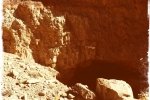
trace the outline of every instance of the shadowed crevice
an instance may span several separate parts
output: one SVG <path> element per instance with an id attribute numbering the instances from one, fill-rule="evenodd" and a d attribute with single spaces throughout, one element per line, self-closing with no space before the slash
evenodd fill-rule
<path id="1" fill-rule="evenodd" d="M 136 69 L 132 69 L 135 68 L 132 66 L 137 66 L 137 68 L 140 64 L 141 63 L 125 62 L 113 62 L 94 60 L 96 61 L 93 61 L 88 65 L 85 63 L 90 61 L 86 61 L 82 63 L 78 64 L 77 69 L 70 69 L 66 71 L 61 71 L 60 69 L 60 76 L 62 77 L 56 77 L 62 82 L 70 86 L 74 85 L 76 83 L 81 83 L 87 85 L 88 85 L 91 90 L 95 91 L 96 83 L 96 79 L 99 78 L 114 79 L 123 80 L 130 84 L 133 90 L 134 95 L 137 99 L 139 93 L 142 91 L 145 91 L 148 87 L 148 79 L 146 75 L 147 75 L 147 67 L 145 67 L 145 74 L 140 72 Z"/>

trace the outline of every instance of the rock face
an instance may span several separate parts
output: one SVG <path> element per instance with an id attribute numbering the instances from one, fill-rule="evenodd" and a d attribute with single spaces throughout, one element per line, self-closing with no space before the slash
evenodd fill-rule
<path id="1" fill-rule="evenodd" d="M 44 5 L 50 5 L 55 7 L 51 8 L 55 15 L 59 15 L 64 14 L 66 17 L 66 30 L 70 31 L 71 33 L 70 37 L 71 43 L 67 48 L 68 48 L 66 53 L 66 50 L 62 51 L 62 52 L 58 59 L 58 66 L 62 66 L 69 67 L 75 66 L 80 63 L 94 59 L 99 60 L 105 60 L 111 62 L 117 62 L 124 61 L 131 64 L 135 62 L 138 62 L 140 58 L 145 58 L 147 57 L 148 37 L 148 25 L 147 12 L 146 14 L 147 8 L 147 2 L 146 0 L 142 1 L 142 4 L 140 0 L 124 1 L 120 1 L 118 0 L 114 2 L 113 0 L 92 0 L 94 1 L 86 0 L 74 0 L 69 2 L 64 0 L 57 1 L 53 0 L 51 2 L 40 0 L 46 4 Z M 67 62 L 63 64 L 62 62 Z"/>
<path id="2" fill-rule="evenodd" d="M 117 64 L 115 65 L 108 66 L 112 68 L 119 64 L 119 68 L 128 70 L 137 77 L 132 78 L 138 81 L 138 82 L 147 80 L 148 62 L 147 63 L 148 40 L 148 30 L 147 7 L 147 0 L 126 0 L 122 1 L 118 0 L 73 0 L 69 1 L 63 0 L 55 1 L 57 0 L 38 0 L 28 1 L 16 0 L 17 4 L 12 5 L 8 6 L 7 3 L 4 6 L 3 12 L 4 16 L 3 27 L 3 35 L 4 51 L 18 55 L 26 60 L 33 61 L 47 66 L 56 67 L 61 72 L 63 77 L 68 77 L 67 81 L 72 78 L 75 71 L 78 71 L 77 68 L 85 67 L 92 65 L 96 62 L 97 63 L 96 67 L 103 68 L 107 69 L 108 65 L 104 66 L 100 63 L 104 61 L 109 63 L 113 63 Z M 135 86 L 134 88 L 140 87 L 137 91 L 139 92 L 142 88 L 148 87 L 141 83 L 136 86 L 135 87 L 136 82 L 132 82 L 132 79 L 130 79 L 130 83 Z M 131 77 L 126 74 L 122 76 L 126 76 L 125 80 L 127 80 Z M 5 1 L 8 2 L 11 4 L 8 0 Z"/>
<path id="3" fill-rule="evenodd" d="M 54 17 L 51 12 L 51 11 L 45 8 L 42 4 L 43 3 L 38 2 L 26 1 L 28 2 L 24 2 L 20 3 L 12 12 L 12 8 L 5 8 L 4 11 L 4 17 L 9 17 L 4 19 L 3 26 L 4 33 L 3 35 L 4 47 L 4 51 L 14 53 L 25 59 L 31 60 L 32 59 L 39 63 L 43 64 L 44 65 L 48 65 L 55 64 L 57 60 L 57 57 L 59 53 L 59 49 L 64 45 L 67 44 L 68 37 L 69 33 L 63 31 L 63 27 L 65 20 L 63 16 L 58 17 Z M 11 43 L 9 42 L 12 41 Z"/>
<path id="4" fill-rule="evenodd" d="M 143 59 L 147 58 L 148 40 L 148 31 L 147 6 L 147 0 L 141 1 L 137 0 L 127 1 L 120 2 L 119 0 L 115 1 L 105 0 L 97 0 L 91 1 L 87 0 L 77 1 L 79 0 L 74 0 L 70 2 L 66 2 L 65 0 L 55 1 L 53 0 L 49 2 L 44 0 L 44 1 L 40 0 L 47 6 L 49 6 L 49 9 L 45 8 L 42 3 L 38 2 L 27 1 L 19 3 L 16 8 L 10 8 L 6 7 L 4 10 L 4 18 L 5 16 L 3 27 L 4 33 L 3 37 L 4 41 L 4 50 L 8 52 L 21 52 L 20 48 L 26 48 L 33 56 L 35 61 L 43 64 L 48 65 L 54 62 L 52 61 L 48 61 L 53 59 L 55 62 L 58 55 L 57 65 L 61 67 L 62 66 L 66 68 L 72 68 L 77 66 L 77 64 L 90 60 L 103 60 L 117 62 L 122 61 L 129 62 L 133 63 L 133 61 L 138 62 L 141 58 Z M 8 47 L 7 43 L 8 39 L 12 41 L 12 44 Z M 82 6 L 81 2 L 86 2 Z M 23 35 L 26 40 L 23 41 Z M 22 41 L 22 42 L 17 43 L 17 41 Z M 58 54 L 59 50 L 62 53 Z M 65 4 L 66 4 L 71 6 L 65 6 Z M 9 37 L 5 38 L 10 34 Z M 42 54 L 39 53 L 42 51 Z"/>
<path id="5" fill-rule="evenodd" d="M 133 100 L 133 94 L 132 89 L 129 84 L 124 81 L 120 80 L 111 79 L 109 80 L 101 78 L 98 78 L 97 81 L 96 89 L 97 93 L 99 96 L 101 100 Z"/>

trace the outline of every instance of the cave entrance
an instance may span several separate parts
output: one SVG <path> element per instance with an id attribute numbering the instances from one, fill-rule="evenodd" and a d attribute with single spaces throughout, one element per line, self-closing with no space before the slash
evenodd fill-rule
<path id="1" fill-rule="evenodd" d="M 69 86 L 73 86 L 76 83 L 81 83 L 85 85 L 88 85 L 89 89 L 95 91 L 96 85 L 96 79 L 99 78 L 114 79 L 123 80 L 127 82 L 132 88 L 134 95 L 135 98 L 138 98 L 138 94 L 142 91 L 143 91 L 148 88 L 148 81 L 147 77 L 144 76 L 144 74 L 142 75 L 137 71 L 136 70 L 132 70 L 132 65 L 131 67 L 130 63 L 118 62 L 111 62 L 105 61 L 93 60 L 95 61 L 91 61 L 91 63 L 87 65 L 86 63 L 89 61 L 86 61 L 77 65 L 76 69 L 72 69 L 64 70 L 63 71 L 59 70 L 60 74 L 61 77 L 57 77 L 58 80 L 65 84 Z M 138 67 L 135 63 L 134 66 L 136 66 Z"/>

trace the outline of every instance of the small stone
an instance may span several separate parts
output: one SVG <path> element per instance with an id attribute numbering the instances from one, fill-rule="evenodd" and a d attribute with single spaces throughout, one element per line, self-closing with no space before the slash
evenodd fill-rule
<path id="1" fill-rule="evenodd" d="M 66 93 L 61 91 L 60 93 L 59 91 L 59 95 L 65 97 L 68 95 Z"/>
<path id="2" fill-rule="evenodd" d="M 6 75 L 13 78 L 15 78 L 15 76 L 13 72 L 10 72 Z"/>
<path id="3" fill-rule="evenodd" d="M 45 96 L 45 93 L 41 92 L 39 92 L 38 95 L 41 96 Z"/>
<path id="4" fill-rule="evenodd" d="M 25 100 L 25 96 L 22 96 L 21 99 L 24 100 Z"/>
<path id="5" fill-rule="evenodd" d="M 2 92 L 2 95 L 5 96 L 9 96 L 13 93 L 10 92 L 12 91 L 6 90 Z"/>
<path id="6" fill-rule="evenodd" d="M 24 80 L 23 84 L 34 84 L 39 82 L 39 80 L 35 79 L 30 79 L 25 81 Z"/>
<path id="7" fill-rule="evenodd" d="M 71 99 L 75 98 L 75 96 L 71 94 L 68 94 L 68 98 Z"/>
<path id="8" fill-rule="evenodd" d="M 19 85 L 19 83 L 16 83 L 16 85 Z"/>

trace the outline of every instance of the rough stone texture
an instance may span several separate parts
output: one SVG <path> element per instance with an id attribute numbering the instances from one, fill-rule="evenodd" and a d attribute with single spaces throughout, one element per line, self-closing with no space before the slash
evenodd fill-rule
<path id="1" fill-rule="evenodd" d="M 148 64 L 147 58 L 148 44 L 148 31 L 147 4 L 147 0 L 124 0 L 126 1 L 116 0 L 74 0 L 69 1 L 63 0 L 58 1 L 54 0 L 49 1 L 45 0 L 38 0 L 43 2 L 45 6 L 53 6 L 51 9 L 55 16 L 65 15 L 66 20 L 65 29 L 70 32 L 70 44 L 60 50 L 61 52 L 58 57 L 57 63 L 57 67 L 63 75 L 65 77 L 70 77 L 73 72 L 72 70 L 77 69 L 76 71 L 82 67 L 86 67 L 90 65 L 96 69 L 95 66 L 105 70 L 104 71 L 108 74 L 105 77 L 107 78 L 112 76 L 114 78 L 123 79 L 129 83 L 134 89 L 135 93 L 139 93 L 143 89 L 148 86 L 147 80 Z M 124 73 L 125 69 L 126 70 L 125 74 L 121 76 L 115 74 L 117 73 Z M 104 62 L 111 64 L 107 65 L 100 64 Z M 109 77 L 109 73 L 107 73 L 108 69 L 111 74 Z M 84 75 L 87 75 L 85 71 L 83 70 Z M 117 69 L 123 69 L 119 72 Z M 111 71 L 114 67 L 113 73 Z M 134 74 L 129 75 L 130 72 Z M 81 80 L 84 80 L 86 76 Z M 97 65 L 94 64 L 96 61 Z M 98 73 L 99 69 L 96 73 Z M 93 74 L 96 72 L 92 72 Z M 78 75 L 81 76 L 82 74 Z"/>
<path id="2" fill-rule="evenodd" d="M 97 81 L 96 91 L 99 96 L 101 100 L 133 100 L 133 94 L 132 89 L 129 84 L 124 81 L 120 80 L 111 79 L 109 80 L 101 78 L 98 78 Z"/>
<path id="3" fill-rule="evenodd" d="M 7 53 L 4 53 L 4 63 L 3 84 L 2 82 L 3 88 L 2 90 L 3 100 L 60 100 L 60 98 L 64 98 L 66 97 L 67 99 L 67 95 L 66 93 L 69 89 L 68 87 L 60 82 L 56 79 L 56 75 L 59 73 L 57 71 L 49 67 L 42 66 L 36 63 L 31 62 L 27 61 L 23 61 L 25 60 L 16 55 Z M 62 99 L 64 100 L 66 99 Z"/>
<path id="4" fill-rule="evenodd" d="M 35 61 L 42 64 L 49 65 L 56 61 L 57 55 L 58 57 L 57 64 L 58 68 L 66 69 L 71 68 L 77 67 L 77 65 L 83 62 L 94 60 L 102 60 L 112 62 L 118 62 L 122 61 L 129 64 L 132 67 L 137 66 L 141 67 L 143 62 L 140 62 L 140 59 L 147 59 L 148 41 L 148 31 L 147 6 L 147 1 L 135 0 L 120 1 L 118 0 L 114 2 L 113 0 L 93 0 L 95 1 L 83 0 L 81 1 L 75 0 L 67 2 L 65 0 L 55 1 L 44 1 L 40 0 L 47 6 L 49 6 L 49 9 L 47 9 L 39 2 L 33 2 L 29 1 L 21 2 L 15 11 L 11 12 L 11 8 L 4 9 L 4 16 L 11 16 L 9 17 L 5 18 L 3 27 L 4 33 L 3 37 L 4 39 L 4 50 L 8 52 L 20 52 L 25 51 L 23 46 L 25 42 L 26 43 L 25 47 L 30 54 L 32 50 L 32 55 Z M 5 38 L 7 34 L 11 34 L 9 39 L 14 42 L 8 47 L 5 42 L 9 41 Z M 22 42 L 18 42 L 21 44 L 13 43 L 19 41 L 15 38 L 19 38 L 19 36 L 24 36 L 27 41 L 23 41 L 22 37 L 20 37 Z M 23 49 L 22 51 L 17 49 L 19 48 Z M 137 67 L 133 69 L 138 70 Z M 17 29 L 22 27 L 20 30 Z M 5 13 L 10 12 L 12 13 Z M 81 3 L 84 2 L 84 4 Z M 60 52 L 60 54 L 57 53 Z"/>
<path id="5" fill-rule="evenodd" d="M 73 90 L 72 91 L 76 93 L 78 93 L 76 94 L 80 96 L 85 100 L 95 100 L 96 98 L 96 94 L 95 96 L 94 92 L 93 92 L 87 88 L 89 87 L 80 83 L 76 83 L 72 88 Z"/>
<path id="6" fill-rule="evenodd" d="M 55 64 L 57 60 L 57 57 L 59 53 L 59 50 L 62 46 L 67 44 L 68 37 L 69 33 L 63 31 L 63 27 L 65 20 L 63 16 L 58 17 L 54 17 L 51 12 L 51 11 L 47 9 L 39 2 L 25 1 L 25 2 L 18 3 L 20 4 L 15 8 L 15 11 L 11 12 L 12 8 L 7 9 L 7 6 L 4 10 L 4 17 L 6 17 L 3 23 L 3 28 L 4 32 L 3 35 L 4 47 L 4 51 L 14 53 L 25 59 L 31 60 L 32 58 L 37 62 L 44 65 L 48 65 Z M 11 43 L 9 42 L 12 41 Z"/>
<path id="7" fill-rule="evenodd" d="M 82 1 L 77 0 L 67 1 L 63 0 L 57 1 L 53 0 L 49 2 L 44 0 L 39 0 L 46 3 L 44 4 L 54 6 L 52 10 L 55 15 L 60 15 L 64 14 L 66 17 L 66 30 L 69 30 L 71 33 L 71 45 L 67 46 L 73 50 L 66 52 L 62 53 L 62 55 L 65 55 L 69 57 L 65 57 L 60 55 L 60 60 L 64 60 L 59 63 L 67 61 L 69 62 L 64 65 L 67 66 L 72 66 L 71 61 L 78 61 L 78 63 L 91 59 L 95 58 L 99 60 L 113 61 L 115 62 L 124 61 L 128 62 L 139 61 L 141 57 L 142 58 L 147 58 L 148 40 L 148 30 L 147 7 L 147 1 L 145 0 L 144 1 L 140 0 L 131 0 L 133 1 L 128 0 L 124 1 L 116 0 L 115 2 L 112 0 L 92 0 L 94 1 L 86 0 L 80 0 Z M 73 59 L 75 60 L 70 60 Z"/>
<path id="8" fill-rule="evenodd" d="M 95 67 L 104 68 L 108 67 L 99 64 L 104 61 L 111 63 L 119 64 L 120 69 L 124 69 L 135 74 L 132 80 L 128 74 L 129 73 L 123 74 L 126 76 L 125 81 L 129 80 L 129 82 L 137 92 L 138 92 L 148 86 L 142 83 L 145 79 L 147 82 L 148 61 L 147 63 L 148 40 L 148 30 L 147 7 L 147 0 L 106 0 L 72 0 L 68 1 L 64 0 L 40 0 L 28 1 L 28 0 L 16 3 L 12 6 L 9 0 L 5 0 L 11 5 L 9 7 L 6 2 L 4 6 L 3 37 L 4 51 L 7 52 L 19 55 L 26 60 L 33 61 L 48 66 L 55 67 L 62 73 L 61 77 L 65 78 L 65 76 L 67 81 L 73 76 L 74 72 L 78 70 L 81 67 L 86 67 L 90 65 L 93 67 L 93 62 L 101 62 Z M 115 69 L 119 67 L 113 68 L 117 65 L 112 65 L 108 66 Z M 38 2 L 34 1 L 41 1 L 44 3 Z"/>

